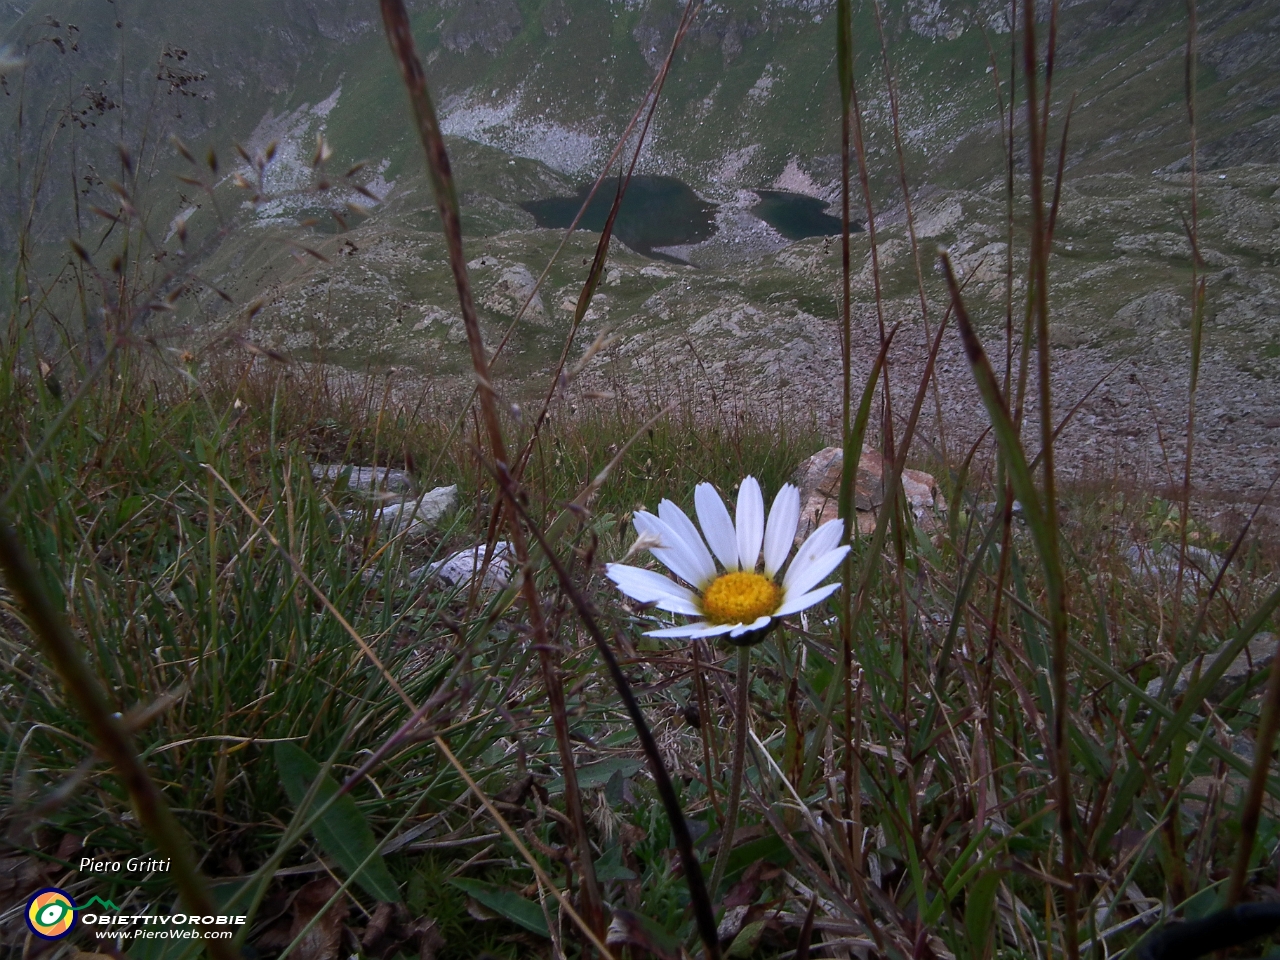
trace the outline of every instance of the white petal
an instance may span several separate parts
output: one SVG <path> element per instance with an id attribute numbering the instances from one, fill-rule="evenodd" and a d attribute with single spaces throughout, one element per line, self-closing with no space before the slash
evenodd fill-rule
<path id="1" fill-rule="evenodd" d="M 807 608 L 825 599 L 833 593 L 840 587 L 840 583 L 828 584 L 815 590 L 786 599 L 775 613 L 775 617 L 787 616 Z"/>
<path id="2" fill-rule="evenodd" d="M 764 531 L 764 504 L 760 486 L 754 477 L 748 476 L 741 481 L 736 509 L 736 533 L 738 558 L 742 569 L 754 572 L 759 557 Z"/>
<path id="3" fill-rule="evenodd" d="M 606 575 L 614 582 L 623 593 L 634 599 L 643 603 L 671 602 L 686 604 L 692 607 L 697 615 L 697 597 L 693 592 L 656 572 L 617 563 L 606 564 Z M 671 612 L 683 612 L 675 610 Z"/>
<path id="4" fill-rule="evenodd" d="M 818 558 L 837 546 L 843 534 L 843 520 L 835 519 L 824 524 L 807 538 L 792 561 L 784 578 L 783 584 L 784 588 L 788 587 L 799 573 Z"/>
<path id="5" fill-rule="evenodd" d="M 688 582 L 700 587 L 715 577 L 716 573 L 715 563 L 701 535 L 694 524 L 677 504 L 670 500 L 664 499 L 659 506 L 659 517 L 683 543 L 689 557 L 695 564 L 700 580 Z"/>
<path id="6" fill-rule="evenodd" d="M 667 598 L 656 602 L 655 606 L 659 609 L 669 612 L 687 616 L 703 616 L 703 612 L 696 603 L 682 598 Z"/>
<path id="7" fill-rule="evenodd" d="M 716 625 L 704 623 L 700 631 L 693 636 L 696 638 L 703 638 L 721 635 L 730 632 L 735 625 L 731 624 Z"/>
<path id="8" fill-rule="evenodd" d="M 680 536 L 658 517 L 643 511 L 634 513 L 633 522 L 637 532 L 640 536 L 648 535 L 657 539 L 661 545 L 648 548 L 654 555 L 675 574 L 695 587 L 701 587 L 707 578 L 703 575 L 703 571 L 696 557 L 691 556 L 684 539 Z"/>
<path id="9" fill-rule="evenodd" d="M 709 546 L 726 570 L 731 572 L 739 569 L 736 531 L 727 509 L 718 494 L 710 483 L 701 483 L 695 489 L 695 507 L 703 533 Z"/>
<path id="10" fill-rule="evenodd" d="M 647 636 L 665 638 L 676 638 L 680 637 L 695 638 L 701 638 L 719 635 L 731 631 L 735 625 L 714 625 L 703 622 L 699 622 L 686 625 L 645 632 Z"/>
<path id="11" fill-rule="evenodd" d="M 766 576 L 773 577 L 785 562 L 794 540 L 800 514 L 800 501 L 798 488 L 790 484 L 784 484 L 776 496 L 770 511 L 764 538 L 764 571 Z"/>
<path id="12" fill-rule="evenodd" d="M 851 549 L 847 544 L 821 555 L 802 566 L 794 566 L 787 577 L 789 581 L 784 587 L 784 605 L 787 598 L 805 593 L 814 587 L 829 575 L 840 563 Z"/>
<path id="13" fill-rule="evenodd" d="M 730 632 L 730 638 L 736 638 L 752 631 L 762 628 L 768 624 L 773 617 L 770 615 L 763 615 L 749 624 L 741 624 L 734 627 Z"/>

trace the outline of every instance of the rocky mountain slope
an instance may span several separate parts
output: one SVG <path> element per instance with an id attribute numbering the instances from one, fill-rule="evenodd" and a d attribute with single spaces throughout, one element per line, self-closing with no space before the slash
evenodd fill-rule
<path id="1" fill-rule="evenodd" d="M 30 161 L 0 195 L 7 221 L 0 253 L 11 264 L 31 193 L 37 193 L 30 249 L 43 276 L 55 273 L 71 234 L 105 235 L 83 206 L 108 203 L 119 139 L 145 160 L 141 191 L 155 238 L 172 250 L 179 215 L 201 246 L 201 274 L 212 286 L 183 299 L 165 330 L 174 349 L 201 349 L 230 327 L 301 358 L 401 369 L 405 377 L 465 383 L 465 357 L 439 228 L 373 2 L 292 0 L 267 6 L 236 0 L 202 9 L 149 1 L 34 0 L 8 32 L 8 42 L 27 56 L 26 74 L 6 76 L 5 157 L 36 157 L 52 135 L 55 145 L 38 192 Z M 817 239 L 791 243 L 750 213 L 759 187 L 834 199 L 838 194 L 838 122 L 832 0 L 722 0 L 705 5 L 676 61 L 638 170 L 677 176 L 719 207 L 717 238 L 680 252 L 689 266 L 650 260 L 618 247 L 582 336 L 610 329 L 620 338 L 587 379 L 620 390 L 678 371 L 689 384 L 713 382 L 832 418 L 839 372 L 834 324 L 839 277 L 835 246 Z M 1185 411 L 1190 253 L 1183 225 L 1190 203 L 1184 74 L 1185 9 L 1155 0 L 1064 1 L 1054 84 L 1054 139 L 1074 95 L 1052 300 L 1064 410 L 1119 365 L 1078 414 L 1067 463 L 1162 477 Z M 458 171 L 473 272 L 487 333 L 496 342 L 559 242 L 558 232 L 538 229 L 520 202 L 569 193 L 598 172 L 652 77 L 679 18 L 675 0 L 445 0 L 414 6 L 414 25 Z M 1242 491 L 1280 467 L 1275 434 L 1280 427 L 1280 280 L 1276 260 L 1280 209 L 1280 18 L 1266 1 L 1200 3 L 1199 122 L 1203 253 L 1210 276 L 1201 481 Z M 1006 240 L 1000 104 L 1009 102 L 1010 38 L 1007 5 L 989 0 L 895 0 L 883 12 L 934 325 L 945 312 L 934 250 L 943 243 L 971 275 L 972 309 L 990 340 L 1003 331 Z M 921 358 L 923 327 L 897 174 L 874 7 L 861 3 L 855 28 L 888 322 L 907 321 L 894 360 L 905 403 Z M 515 332 L 503 363 L 507 377 L 533 381 L 558 355 L 594 237 L 573 240 Z M 929 438 L 976 436 L 981 422 L 953 336 L 943 345 L 944 428 L 928 423 Z M 331 172 L 367 159 L 359 181 L 382 202 L 338 224 L 326 210 L 364 199 L 349 191 L 308 192 L 318 134 L 332 147 Z M 171 178 L 184 169 L 168 134 L 222 157 L 211 198 Z M 255 157 L 275 148 L 265 176 L 272 201 L 243 207 L 233 141 Z M 877 339 L 866 234 L 855 239 L 860 343 Z M 212 292 L 215 285 L 242 305 L 259 297 L 266 306 L 251 321 Z M 69 90 L 77 119 L 51 133 L 58 108 Z M 82 182 L 79 220 L 65 183 Z M 16 129 L 16 103 L 28 104 L 24 128 Z"/>

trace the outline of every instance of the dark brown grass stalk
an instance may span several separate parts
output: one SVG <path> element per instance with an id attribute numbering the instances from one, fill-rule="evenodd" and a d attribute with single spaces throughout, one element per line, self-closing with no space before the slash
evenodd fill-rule
<path id="1" fill-rule="evenodd" d="M 1227 898 L 1227 907 L 1233 906 L 1239 902 L 1244 889 L 1258 828 L 1260 811 L 1266 789 L 1267 777 L 1277 732 L 1280 728 L 1280 658 L 1272 662 L 1255 744 L 1255 760 L 1245 800 L 1241 809 L 1240 828 L 1236 860 L 1232 871 Z"/>
<path id="2" fill-rule="evenodd" d="M 494 391 L 466 268 L 458 206 L 449 160 L 415 44 L 403 0 L 380 0 L 382 16 L 392 52 L 408 92 L 421 138 L 444 231 L 474 369 L 478 383 L 480 404 L 494 463 L 505 469 L 508 462 Z M 540 595 L 528 564 L 528 550 L 521 524 L 514 519 L 508 526 L 517 562 L 522 571 L 521 587 L 551 709 L 565 783 L 565 801 L 574 828 L 586 921 L 598 937 L 603 935 L 605 926 L 603 902 L 595 875 L 594 864 L 569 735 L 558 646 L 553 646 L 546 628 Z M 509 499 L 514 507 L 519 491 L 511 489 Z"/>
<path id="3" fill-rule="evenodd" d="M 883 545 L 883 527 L 877 524 L 877 536 L 873 536 L 864 566 L 856 601 L 849 599 L 853 580 L 852 559 L 846 555 L 841 567 L 842 582 L 841 599 L 841 671 L 838 682 L 831 683 L 806 754 L 805 765 L 806 773 L 800 786 L 806 792 L 816 765 L 819 747 L 836 709 L 835 695 L 843 690 L 847 702 L 853 663 L 850 632 L 862 617 L 869 585 L 879 567 L 878 551 Z M 869 373 L 852 426 L 844 438 L 844 449 L 860 450 L 867 424 L 880 370 L 899 327 L 895 326 L 880 349 Z M 852 479 L 846 471 L 842 476 L 839 502 L 842 515 L 847 509 L 850 522 L 853 510 Z M 853 724 L 853 706 L 845 701 L 844 710 L 846 748 L 851 750 L 856 729 Z M 846 789 L 852 785 L 856 759 L 846 754 Z M 856 790 L 847 793 L 853 806 L 849 813 L 851 819 L 856 813 Z M 854 839 L 850 833 L 846 842 L 852 847 Z M 846 538 L 852 538 L 852 530 L 846 529 Z"/>
<path id="4" fill-rule="evenodd" d="M 621 154 L 635 127 L 648 108 L 645 130 L 652 118 L 659 94 L 669 72 L 676 51 L 701 6 L 701 0 L 687 0 L 686 7 L 667 57 L 618 140 L 614 148 L 557 247 L 495 347 L 490 364 L 491 370 L 497 365 L 511 336 L 558 259 L 614 163 Z M 551 400 L 559 386 L 567 357 L 586 307 L 576 309 L 565 345 L 550 382 L 550 388 L 537 416 L 528 443 L 519 457 L 517 475 L 521 475 L 545 419 Z M 590 268 L 586 285 L 594 292 L 605 262 L 599 253 L 602 249 L 607 254 L 608 244 L 621 200 L 620 194 L 615 199 L 597 247 L 596 259 Z M 631 164 L 633 170 L 644 138 L 642 134 Z M 454 427 L 455 434 L 463 418 L 461 413 Z M 477 388 L 473 388 L 471 399 L 475 398 Z M 462 408 L 470 406 L 470 399 Z"/>
<path id="5" fill-rule="evenodd" d="M 512 507 L 528 524 L 556 575 L 562 589 L 574 606 L 603 659 L 640 741 L 668 818 L 688 887 L 696 923 L 708 960 L 718 960 L 720 955 L 718 935 L 709 894 L 674 787 L 663 763 L 661 753 L 617 659 L 599 627 L 592 607 L 579 590 L 541 531 L 531 520 L 522 502 L 515 495 L 515 482 L 500 464 L 496 471 L 500 486 L 511 498 Z"/>
<path id="6" fill-rule="evenodd" d="M 949 258 L 944 250 L 941 257 L 964 348 L 998 442 L 1014 491 L 1023 504 L 1025 517 L 1034 537 L 1044 570 L 1049 615 L 1047 619 L 1054 642 L 1054 665 L 1065 661 L 1067 641 L 1065 614 L 1065 578 L 1060 555 L 1050 534 L 1050 520 L 1046 515 L 1057 511 L 1055 502 L 1044 503 L 1035 487 L 1027 460 L 1015 426 L 988 359 L 969 317 Z M 1054 702 L 1053 730 L 1049 737 L 1050 752 L 1054 757 L 1054 791 L 1064 856 L 1063 869 L 1069 879 L 1062 880 L 1064 905 L 1064 951 L 1071 960 L 1078 958 L 1078 933 L 1073 861 L 1075 838 L 1071 804 L 1069 770 L 1060 765 L 1067 746 L 1065 742 L 1066 712 L 1065 671 L 1051 677 L 1056 689 L 1059 685 L 1064 699 Z M 1060 731 L 1064 737 L 1063 743 L 1055 738 Z"/>
<path id="7" fill-rule="evenodd" d="M 1005 351 L 1004 396 L 1009 397 L 1012 377 L 1013 337 L 1014 267 L 1014 243 L 1016 235 L 1015 204 L 1015 127 L 1017 84 L 1017 72 L 1018 0 L 1009 0 L 1010 26 L 1009 61 L 1009 98 L 1005 139 L 1006 180 L 1005 184 L 1007 243 L 1005 289 Z M 1005 112 L 1002 106 L 1002 121 Z"/>
<path id="8" fill-rule="evenodd" d="M 981 31 L 988 51 L 1004 143 L 1006 228 L 1004 303 L 1005 311 L 1005 359 L 1002 394 L 1007 398 L 1010 394 L 1013 370 L 1013 319 L 1014 243 L 1016 235 L 1014 178 L 1015 164 L 1014 120 L 1017 71 L 1016 66 L 1017 0 L 1010 0 L 1010 45 L 1009 106 L 1006 112 L 997 56 L 985 29 Z M 995 661 L 1001 623 L 1004 583 L 1009 571 L 1009 550 L 1012 534 L 1012 489 L 1005 477 L 1003 462 L 998 460 L 997 488 L 1001 491 L 1001 540 L 995 591 L 987 638 L 985 668 L 982 673 L 982 692 L 987 733 L 991 743 L 996 740 L 995 717 Z M 999 774 L 993 770 L 991 780 L 999 789 Z M 969 454 L 970 460 L 976 452 L 976 444 Z M 953 499 L 959 502 L 959 486 Z"/>
<path id="9" fill-rule="evenodd" d="M 12 591 L 26 611 L 32 631 L 60 677 L 68 693 L 87 722 L 103 755 L 112 763 L 130 796 L 136 816 L 161 853 L 172 861 L 172 875 L 184 903 L 191 912 L 206 915 L 218 912 L 198 869 L 195 854 L 184 831 L 168 807 L 133 746 L 123 720 L 118 718 L 111 702 L 81 654 L 80 647 L 61 614 L 50 601 L 29 558 L 6 520 L 0 515 L 0 566 Z M 204 944 L 214 960 L 237 960 L 230 941 L 207 939 Z"/>
<path id="10" fill-rule="evenodd" d="M 512 333 L 541 287 L 578 225 L 614 163 L 620 155 L 651 99 L 655 100 L 665 81 L 676 50 L 683 38 L 692 19 L 701 7 L 701 0 L 687 0 L 685 11 L 668 55 L 619 138 L 615 147 L 603 165 L 603 169 L 593 184 L 543 271 L 539 276 L 494 350 L 492 365 L 496 365 Z M 558 378 L 559 370 L 553 380 Z"/>
<path id="11" fill-rule="evenodd" d="M 714 896 L 724 877 L 732 847 L 740 804 L 747 735 L 749 730 L 750 646 L 739 646 L 737 650 L 733 747 L 731 762 L 731 776 L 725 816 L 722 822 L 721 837 L 708 886 L 710 893 Z"/>
<path id="12" fill-rule="evenodd" d="M 530 439 L 518 460 L 521 466 L 514 473 L 519 477 L 546 420 L 552 399 L 562 385 L 565 364 L 578 330 L 603 275 L 613 231 L 622 201 L 629 186 L 659 102 L 660 96 L 676 53 L 701 5 L 701 0 L 688 0 L 667 55 L 648 93 L 648 106 L 625 176 L 619 178 L 615 196 L 601 233 L 586 281 L 579 295 L 568 334 L 535 422 Z M 612 162 L 612 157 L 580 208 L 561 245 L 566 242 L 607 173 Z M 634 117 L 620 141 L 615 155 L 620 152 L 635 122 Z M 536 293 L 536 287 L 528 296 L 526 305 Z M 637 115 L 645 109 L 643 103 Z M 549 264 L 544 274 L 551 269 Z"/>
<path id="13" fill-rule="evenodd" d="M 841 99 L 841 219 L 842 290 L 840 336 L 842 371 L 842 428 L 843 460 L 837 512 L 846 522 L 845 537 L 851 543 L 856 531 L 853 512 L 853 488 L 862 437 L 853 437 L 852 404 L 852 308 L 850 230 L 850 165 L 853 53 L 852 14 L 849 0 L 840 0 L 837 9 L 837 39 L 838 71 Z M 854 836 L 853 825 L 860 820 L 858 795 L 854 792 L 853 707 L 848 685 L 853 673 L 852 637 L 854 626 L 852 599 L 853 559 L 850 551 L 841 562 L 840 638 L 842 665 L 840 676 L 844 694 L 843 699 L 845 750 L 845 820 L 848 824 L 846 843 L 851 849 L 862 838 Z M 871 255 L 875 258 L 874 225 L 868 224 L 871 231 Z M 828 721 L 831 710 L 826 709 L 822 719 Z M 816 756 L 817 739 L 815 735 L 813 752 Z"/>
<path id="14" fill-rule="evenodd" d="M 884 343 L 887 337 L 884 313 L 882 283 L 876 238 L 877 232 L 863 133 L 862 117 L 856 82 L 853 73 L 853 53 L 851 37 L 848 57 L 847 100 L 843 118 L 850 128 L 844 135 L 846 143 L 850 132 L 853 140 L 852 147 L 856 155 L 859 181 L 864 203 L 872 269 L 873 285 L 880 342 Z M 882 409 L 883 452 L 886 459 L 894 456 L 894 440 L 889 365 L 887 358 L 880 372 L 883 380 Z M 841 150 L 847 161 L 848 145 Z M 847 203 L 844 213 L 847 218 Z"/>
<path id="15" fill-rule="evenodd" d="M 1205 303 L 1205 280 L 1198 274 L 1202 263 L 1198 242 L 1198 158 L 1196 76 L 1198 57 L 1198 20 L 1195 0 L 1187 0 L 1188 30 L 1185 63 L 1185 94 L 1189 125 L 1190 203 L 1190 220 L 1185 224 L 1192 255 L 1192 274 L 1191 363 L 1188 402 L 1186 444 L 1179 512 L 1179 562 L 1174 591 L 1173 625 L 1169 635 L 1171 645 L 1179 631 L 1188 537 L 1188 526 L 1196 415 L 1196 402 L 1202 343 L 1203 316 Z"/>
<path id="16" fill-rule="evenodd" d="M 694 688 L 696 693 L 700 720 L 699 727 L 700 739 L 703 749 L 708 799 L 718 820 L 722 821 L 724 816 L 714 784 L 715 778 L 714 758 L 719 751 L 715 736 L 716 724 L 711 721 L 712 716 L 705 677 L 701 665 L 702 640 L 694 640 L 690 645 Z"/>
<path id="17" fill-rule="evenodd" d="M 1037 350 L 1045 536 L 1044 548 L 1052 643 L 1052 658 L 1054 783 L 1062 848 L 1063 903 L 1064 945 L 1067 960 L 1077 960 L 1079 953 L 1076 883 L 1074 865 L 1076 851 L 1068 737 L 1069 709 L 1067 698 L 1067 605 L 1064 576 L 1061 568 L 1055 470 L 1048 316 L 1048 262 L 1051 237 L 1043 191 L 1049 87 L 1052 67 L 1052 44 L 1056 34 L 1056 0 L 1052 5 L 1050 49 L 1046 59 L 1050 74 L 1045 84 L 1044 118 L 1037 117 L 1037 63 L 1034 0 L 1026 0 L 1024 11 L 1024 71 L 1026 75 L 1032 227 L 1030 261 Z"/>
<path id="18" fill-rule="evenodd" d="M 842 184 L 846 197 L 848 192 L 847 166 L 850 134 L 857 163 L 859 182 L 863 197 L 872 267 L 873 285 L 880 341 L 883 347 L 887 338 L 874 209 L 863 132 L 863 121 L 853 65 L 851 10 L 839 35 L 841 64 L 842 106 Z M 909 713 L 911 674 L 911 655 L 905 584 L 906 554 L 903 526 L 898 512 L 903 502 L 891 492 L 882 508 L 889 518 L 897 562 L 894 569 L 899 593 L 899 632 L 903 659 L 902 678 L 903 718 L 906 723 Z M 887 355 L 882 366 L 881 423 L 882 452 L 886 462 L 897 462 L 897 450 L 894 432 L 890 366 Z M 845 477 L 851 487 L 860 460 L 861 444 L 850 450 L 846 436 L 843 462 L 842 493 Z M 851 335 L 851 306 L 848 287 L 849 263 L 845 260 L 846 336 Z M 915 791 L 908 790 L 913 825 L 915 821 Z M 853 524 L 853 512 L 841 513 L 849 524 Z M 846 704 L 846 725 L 850 722 L 850 710 Z M 844 233 L 848 232 L 846 200 L 844 211 L 846 217 Z M 878 548 L 873 547 L 872 555 L 878 555 Z M 886 69 L 886 76 L 891 82 L 891 76 Z"/>
<path id="19" fill-rule="evenodd" d="M 902 194 L 917 283 L 925 342 L 932 339 L 922 264 L 906 167 L 905 151 L 902 142 L 898 96 L 890 59 L 879 0 L 875 0 L 873 7 L 889 101 L 892 127 L 900 189 Z M 939 453 L 943 463 L 949 462 L 946 440 L 946 434 L 940 395 L 936 372 L 931 371 L 929 381 L 934 404 L 935 421 L 939 442 Z"/>

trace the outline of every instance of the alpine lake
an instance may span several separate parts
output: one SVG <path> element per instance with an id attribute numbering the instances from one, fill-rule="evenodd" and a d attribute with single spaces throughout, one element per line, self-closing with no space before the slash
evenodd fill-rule
<path id="1" fill-rule="evenodd" d="M 702 199 L 685 183 L 671 176 L 633 176 L 622 200 L 614 226 L 614 235 L 630 248 L 652 259 L 682 262 L 657 248 L 698 244 L 715 236 L 717 204 Z M 841 220 L 825 212 L 824 200 L 784 191 L 762 189 L 754 191 L 760 199 L 749 211 L 789 240 L 841 234 Z M 578 228 L 602 232 L 618 188 L 618 177 L 605 180 L 587 204 L 591 186 L 583 186 L 576 195 L 544 198 L 520 204 L 541 228 L 566 229 L 586 203 Z"/>

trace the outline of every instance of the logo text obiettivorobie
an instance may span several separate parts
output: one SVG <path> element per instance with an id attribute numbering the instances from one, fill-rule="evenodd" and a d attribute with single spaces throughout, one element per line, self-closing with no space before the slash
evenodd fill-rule
<path id="1" fill-rule="evenodd" d="M 241 926 L 247 922 L 247 917 L 240 915 L 158 914 L 148 913 L 122 914 L 113 902 L 94 897 L 79 907 L 66 892 L 57 888 L 45 888 L 33 894 L 28 901 L 26 915 L 28 926 L 35 935 L 48 940 L 59 939 L 69 934 L 78 920 L 88 927 L 93 927 L 96 938 L 147 939 L 230 939 L 234 933 L 226 927 Z M 114 912 L 87 912 L 95 905 Z"/>

